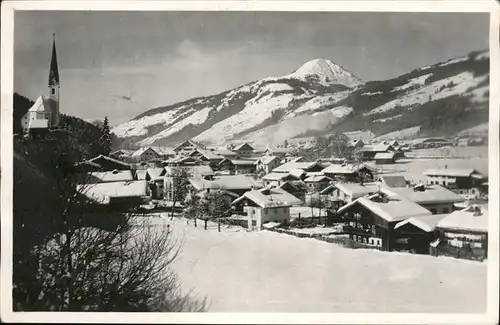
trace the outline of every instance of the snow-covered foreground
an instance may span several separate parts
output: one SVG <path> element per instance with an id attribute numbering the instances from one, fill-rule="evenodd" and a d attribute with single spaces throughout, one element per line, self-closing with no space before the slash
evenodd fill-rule
<path id="1" fill-rule="evenodd" d="M 215 224 L 211 224 L 208 230 L 203 230 L 203 222 L 199 222 L 196 229 L 193 225 L 186 225 L 185 219 L 167 220 L 175 237 L 183 239 L 182 251 L 173 266 L 181 278 L 185 290 L 194 289 L 197 294 L 208 296 L 210 303 L 209 312 L 405 312 L 430 313 L 434 312 L 467 313 L 484 312 L 486 301 L 486 263 L 435 257 L 364 250 L 354 250 L 312 239 L 300 239 L 292 236 L 265 231 L 251 233 L 237 227 L 225 228 L 219 233 Z"/>

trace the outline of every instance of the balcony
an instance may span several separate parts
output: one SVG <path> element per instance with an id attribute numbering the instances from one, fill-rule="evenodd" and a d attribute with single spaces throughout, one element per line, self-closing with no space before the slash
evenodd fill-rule
<path id="1" fill-rule="evenodd" d="M 375 236 L 374 232 L 370 229 L 363 229 L 355 227 L 349 226 L 343 226 L 343 230 L 345 233 L 358 235 Z"/>

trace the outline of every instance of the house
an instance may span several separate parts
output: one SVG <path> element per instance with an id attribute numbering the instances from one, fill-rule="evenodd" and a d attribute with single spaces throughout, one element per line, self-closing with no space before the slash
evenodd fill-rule
<path id="1" fill-rule="evenodd" d="M 482 260 L 487 258 L 488 244 L 488 218 L 489 214 L 486 206 L 473 205 L 461 210 L 455 211 L 450 214 L 438 222 L 437 226 L 438 234 L 438 238 L 430 244 L 430 248 L 431 254 L 437 256 L 442 255 L 460 258 Z"/>
<path id="2" fill-rule="evenodd" d="M 386 153 L 392 151 L 394 151 L 394 149 L 391 145 L 387 144 L 375 144 L 373 145 L 367 145 L 363 146 L 360 150 L 361 155 L 361 159 L 366 161 L 369 160 L 373 160 L 376 154 L 379 153 Z"/>
<path id="3" fill-rule="evenodd" d="M 174 148 L 166 147 L 161 147 L 155 146 L 157 147 L 150 147 L 154 150 L 159 154 L 160 158 L 165 160 L 166 159 L 174 158 L 176 156 L 176 152 L 172 149 Z"/>
<path id="4" fill-rule="evenodd" d="M 86 161 L 100 165 L 102 170 L 104 171 L 123 170 L 130 170 L 131 168 L 130 164 L 127 163 L 114 158 L 109 157 L 104 155 L 100 155 L 96 157 L 88 160 Z"/>
<path id="5" fill-rule="evenodd" d="M 377 184 L 373 183 L 360 184 L 356 183 L 337 183 L 330 185 L 321 191 L 319 195 L 323 195 L 327 196 L 329 201 L 335 202 L 339 202 L 339 205 L 342 206 L 348 204 L 361 197 L 372 194 L 378 191 L 379 187 Z"/>
<path id="6" fill-rule="evenodd" d="M 277 167 L 272 170 L 273 172 L 284 173 L 288 173 L 293 170 L 301 170 L 305 172 L 317 172 L 321 171 L 325 168 L 322 166 L 317 162 L 303 162 L 291 161 Z"/>
<path id="7" fill-rule="evenodd" d="M 213 152 L 212 151 L 198 148 L 193 151 L 188 156 L 193 157 L 198 159 L 203 162 L 207 163 L 209 165 L 213 168 L 217 168 L 216 167 L 221 161 L 225 159 L 223 156 L 218 155 Z"/>
<path id="8" fill-rule="evenodd" d="M 91 172 L 87 174 L 86 178 L 83 183 L 90 184 L 102 183 L 115 182 L 125 182 L 134 180 L 134 176 L 131 170 L 116 170 L 112 171 L 96 172 Z"/>
<path id="9" fill-rule="evenodd" d="M 249 158 L 253 156 L 255 149 L 250 145 L 248 143 L 244 142 L 234 147 L 232 150 L 234 152 L 238 155 L 238 158 Z"/>
<path id="10" fill-rule="evenodd" d="M 148 200 L 148 185 L 146 181 L 133 181 L 119 181 L 100 183 L 90 185 L 86 184 L 81 184 L 77 185 L 77 189 L 78 193 L 82 194 L 95 204 L 113 206 L 124 208 L 135 208 Z"/>
<path id="11" fill-rule="evenodd" d="M 340 164 L 332 164 L 323 169 L 322 172 L 327 176 L 333 179 L 346 182 L 359 182 L 361 177 L 364 179 L 369 179 L 373 180 L 373 176 L 374 172 L 371 168 L 365 165 Z"/>
<path id="12" fill-rule="evenodd" d="M 125 160 L 130 159 L 130 156 L 135 152 L 134 150 L 120 149 L 121 150 L 117 150 L 111 153 L 110 152 L 110 157 L 120 160 Z"/>
<path id="13" fill-rule="evenodd" d="M 213 149 L 212 152 L 217 155 L 225 158 L 232 159 L 237 159 L 238 156 L 239 155 L 228 148 L 219 148 L 217 149 Z"/>
<path id="14" fill-rule="evenodd" d="M 209 179 L 214 177 L 214 171 L 210 166 L 206 165 L 199 165 L 195 166 L 180 166 L 170 167 L 172 166 L 165 167 L 164 184 L 163 188 L 164 190 L 164 196 L 165 200 L 170 201 L 174 201 L 174 198 L 176 198 L 176 191 L 181 185 L 187 188 L 189 184 L 189 179 Z M 180 177 L 184 174 L 185 178 Z"/>
<path id="15" fill-rule="evenodd" d="M 48 96 L 39 96 L 33 105 L 21 119 L 21 126 L 24 134 L 27 135 L 34 132 L 38 133 L 43 132 L 49 129 L 58 128 L 60 120 L 59 101 L 59 94 L 60 84 L 58 66 L 55 42 L 55 36 L 54 36 L 49 74 L 48 83 L 48 88 L 49 92 Z"/>
<path id="16" fill-rule="evenodd" d="M 146 180 L 147 169 L 139 169 L 135 171 L 135 179 L 138 180 Z"/>
<path id="17" fill-rule="evenodd" d="M 348 204 L 340 208 L 337 213 L 346 223 L 343 230 L 348 234 L 350 239 L 356 242 L 366 245 L 389 251 L 393 250 L 397 247 L 396 242 L 397 238 L 394 231 L 394 227 L 401 221 L 414 217 L 429 216 L 431 212 L 417 204 L 401 197 L 395 198 L 391 198 L 381 193 L 372 194 L 374 195 L 359 198 Z"/>
<path id="18" fill-rule="evenodd" d="M 302 204 L 302 201 L 280 188 L 272 188 L 268 187 L 263 189 L 249 191 L 231 203 L 236 206 L 242 206 L 242 210 L 245 211 L 248 218 L 248 228 L 253 229 L 260 230 L 262 225 L 267 222 L 290 223 L 290 207 Z M 237 207 L 236 207 L 236 210 L 241 210 Z"/>
<path id="19" fill-rule="evenodd" d="M 360 149 L 366 144 L 360 139 L 354 139 L 349 141 L 348 147 L 355 149 Z"/>
<path id="20" fill-rule="evenodd" d="M 230 174 L 256 174 L 257 161 L 248 159 L 245 160 L 241 159 L 233 159 L 231 160 L 226 158 L 217 164 L 217 169 L 223 171 L 229 171 Z"/>
<path id="21" fill-rule="evenodd" d="M 393 164 L 395 163 L 395 159 L 396 153 L 394 152 L 379 152 L 375 154 L 374 159 L 376 164 Z"/>
<path id="22" fill-rule="evenodd" d="M 84 173 L 102 171 L 102 169 L 99 164 L 88 161 L 84 161 L 82 162 L 76 163 L 74 167 L 75 167 L 76 172 L 80 173 Z"/>
<path id="23" fill-rule="evenodd" d="M 443 169 L 430 169 L 423 173 L 427 176 L 427 183 L 431 185 L 438 184 L 443 186 L 460 194 L 475 194 L 479 195 L 479 189 L 485 181 L 486 177 L 474 169 L 470 168 L 464 169 L 450 169 L 447 168 Z"/>
<path id="24" fill-rule="evenodd" d="M 455 203 L 461 202 L 465 201 L 462 197 L 451 191 L 439 185 L 429 185 L 421 184 L 410 187 L 394 187 L 390 188 L 381 186 L 380 191 L 390 196 L 396 196 L 403 197 L 427 209 L 433 214 L 446 214 L 452 212 Z"/>
<path id="25" fill-rule="evenodd" d="M 197 149 L 205 149 L 202 145 L 191 140 L 187 140 L 173 148 L 173 150 L 176 154 L 177 155 L 187 155 L 191 153 L 193 151 Z"/>
<path id="26" fill-rule="evenodd" d="M 160 168 L 148 168 L 146 171 L 145 180 L 149 182 L 151 190 L 151 195 L 153 199 L 159 199 L 163 198 L 164 192 L 164 178 L 166 174 L 166 169 L 162 167 Z"/>
<path id="27" fill-rule="evenodd" d="M 429 246 L 436 238 L 435 234 L 438 223 L 450 214 L 434 214 L 432 215 L 414 217 L 404 220 L 396 224 L 394 228 L 395 238 L 394 250 L 414 253 L 419 254 L 429 254 L 430 252 Z"/>
<path id="28" fill-rule="evenodd" d="M 282 183 L 278 187 L 286 191 L 299 199 L 303 201 L 305 200 L 306 189 L 306 185 L 303 181 L 297 180 L 299 181 L 286 181 Z"/>
<path id="29" fill-rule="evenodd" d="M 245 192 L 250 191 L 255 189 L 259 189 L 263 187 L 262 183 L 256 180 L 251 177 L 244 175 L 222 175 L 220 176 L 215 176 L 209 179 L 197 178 L 190 178 L 189 180 L 192 191 L 198 193 L 202 192 L 209 193 L 218 190 L 224 190 L 238 197 L 244 194 Z"/>
<path id="30" fill-rule="evenodd" d="M 150 147 L 146 147 L 136 150 L 130 157 L 130 158 L 136 161 L 143 161 L 145 162 L 150 161 L 154 159 L 158 159 L 161 157 L 159 153 Z"/>
<path id="31" fill-rule="evenodd" d="M 408 183 L 404 177 L 404 176 L 387 175 L 383 175 L 383 176 L 378 177 L 377 182 L 388 187 L 407 187 Z"/>
<path id="32" fill-rule="evenodd" d="M 313 176 L 307 177 L 304 181 L 307 187 L 309 192 L 319 192 L 321 191 L 329 185 L 332 180 L 328 177 L 323 175 L 316 175 L 318 176 Z"/>
<path id="33" fill-rule="evenodd" d="M 293 148 L 283 147 L 279 148 L 274 146 L 267 146 L 269 147 L 265 150 L 265 154 L 271 156 L 277 156 L 278 158 L 283 159 L 287 157 L 291 157 L 293 153 L 294 149 Z"/>
<path id="34" fill-rule="evenodd" d="M 258 159 L 256 169 L 257 173 L 262 173 L 260 172 L 267 174 L 271 173 L 272 170 L 280 165 L 280 161 L 279 157 L 275 156 L 265 156 Z"/>

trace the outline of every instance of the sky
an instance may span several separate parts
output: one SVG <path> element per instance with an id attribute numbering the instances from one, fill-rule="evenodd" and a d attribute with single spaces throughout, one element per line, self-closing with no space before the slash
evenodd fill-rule
<path id="1" fill-rule="evenodd" d="M 55 33 L 60 76 L 60 112 L 91 120 L 109 118 L 111 125 L 121 123 L 149 109 L 174 103 L 196 97 L 214 94 L 266 77 L 284 75 L 292 72 L 308 61 L 318 58 L 328 59 L 342 66 L 364 80 L 382 80 L 397 76 L 411 70 L 489 47 L 489 26 L 488 13 L 420 13 L 306 12 L 177 12 L 19 11 L 15 13 L 14 48 L 14 90 L 33 100 L 48 92 L 47 87 L 53 33 Z"/>

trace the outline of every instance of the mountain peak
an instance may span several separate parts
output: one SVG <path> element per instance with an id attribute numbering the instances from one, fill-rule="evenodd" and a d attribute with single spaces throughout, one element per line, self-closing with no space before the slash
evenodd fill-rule
<path id="1" fill-rule="evenodd" d="M 342 84 L 348 87 L 356 87 L 364 82 L 352 73 L 341 66 L 327 59 L 317 58 L 304 63 L 301 67 L 287 77 L 291 77 L 303 80 L 308 79 L 315 79 L 319 82 L 326 85 L 338 84 Z"/>

